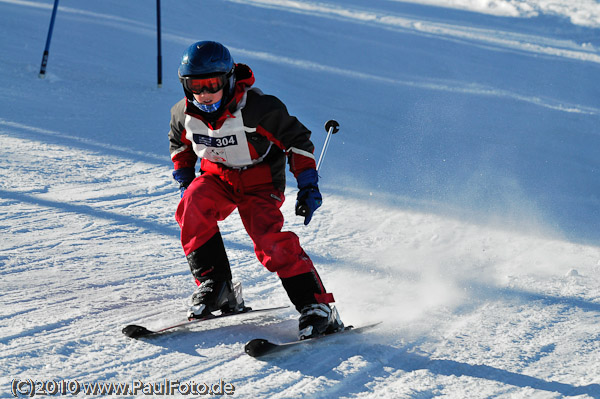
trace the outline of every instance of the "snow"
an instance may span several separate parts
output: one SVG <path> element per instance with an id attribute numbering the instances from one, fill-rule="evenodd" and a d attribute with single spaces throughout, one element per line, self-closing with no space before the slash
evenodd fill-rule
<path id="1" fill-rule="evenodd" d="M 0 397 L 12 397 L 13 380 L 76 381 L 83 383 L 160 383 L 167 380 L 212 385 L 222 381 L 235 387 L 233 398 L 491 398 L 600 398 L 600 175 L 600 78 L 600 4 L 595 0 L 396 1 L 182 0 L 162 3 L 164 87 L 156 88 L 155 5 L 131 1 L 62 0 L 57 17 L 46 79 L 37 78 L 53 0 L 0 0 L 0 275 Z M 287 227 L 299 234 L 347 324 L 384 323 L 368 333 L 336 339 L 284 357 L 258 361 L 242 353 L 245 341 L 259 337 L 285 342 L 296 335 L 297 315 L 291 307 L 265 317 L 248 315 L 194 326 L 191 331 L 138 341 L 125 338 L 120 331 L 125 324 L 138 323 L 154 328 L 182 319 L 193 287 L 173 216 L 180 195 L 171 174 L 167 137 L 170 107 L 183 96 L 175 73 L 182 52 L 192 41 L 216 39 L 231 48 L 235 60 L 252 66 L 261 90 L 278 95 L 311 130 L 318 152 L 325 142 L 324 122 L 333 117 L 341 123 L 341 132 L 333 137 L 320 174 L 324 203 L 307 228 L 294 213 L 295 186 L 291 177 L 283 210 Z M 289 303 L 278 279 L 259 265 L 237 214 L 220 224 L 236 278 L 243 283 L 246 302 L 255 308 Z"/>
<path id="2" fill-rule="evenodd" d="M 415 0 L 399 0 L 402 2 L 410 2 L 419 4 L 453 8 L 500 16 L 530 18 L 545 14 L 550 15 L 556 15 L 570 20 L 573 24 L 586 26 L 594 28 L 598 28 L 600 23 L 600 4 L 595 0 L 580 0 L 576 1 L 564 0 Z"/>

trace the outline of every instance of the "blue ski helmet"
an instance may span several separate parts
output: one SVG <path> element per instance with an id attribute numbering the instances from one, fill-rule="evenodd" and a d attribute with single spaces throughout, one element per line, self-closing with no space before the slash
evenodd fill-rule
<path id="1" fill-rule="evenodd" d="M 193 96 L 191 92 L 186 89 L 185 80 L 190 78 L 209 77 L 223 75 L 227 76 L 227 83 L 224 89 L 224 96 L 228 99 L 233 91 L 235 83 L 234 68 L 235 66 L 234 61 L 228 49 L 221 44 L 213 41 L 201 41 L 193 44 L 186 49 L 183 54 L 178 71 L 179 78 L 183 86 L 187 98 L 193 101 Z"/>
<path id="2" fill-rule="evenodd" d="M 191 77 L 197 77 L 222 74 L 228 74 L 233 72 L 234 62 L 228 49 L 221 44 L 213 41 L 201 41 L 193 44 L 186 49 L 182 57 L 178 72 L 180 78 Z"/>

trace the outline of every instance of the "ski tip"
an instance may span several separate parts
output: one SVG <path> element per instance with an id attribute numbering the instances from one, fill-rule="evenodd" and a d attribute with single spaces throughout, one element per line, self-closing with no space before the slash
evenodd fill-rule
<path id="1" fill-rule="evenodd" d="M 128 325 L 122 329 L 122 333 L 128 337 L 133 338 L 137 338 L 152 334 L 155 332 L 149 330 L 146 328 L 142 326 L 136 325 Z"/>
<path id="2" fill-rule="evenodd" d="M 277 345 L 265 339 L 254 339 L 250 341 L 245 345 L 245 352 L 249 355 L 253 357 L 259 357 L 265 355 L 273 350 Z"/>

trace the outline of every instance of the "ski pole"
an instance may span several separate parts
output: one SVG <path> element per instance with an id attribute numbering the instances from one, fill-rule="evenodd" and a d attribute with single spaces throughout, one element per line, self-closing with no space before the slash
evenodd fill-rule
<path id="1" fill-rule="evenodd" d="M 325 125 L 325 129 L 327 132 L 327 136 L 316 167 L 317 173 L 319 170 L 329 145 L 330 140 L 331 136 L 339 131 L 339 123 L 333 119 L 327 121 Z"/>
<path id="2" fill-rule="evenodd" d="M 325 129 L 327 132 L 327 136 L 316 167 L 316 171 L 318 172 L 323 160 L 330 141 L 331 135 L 339 131 L 339 123 L 334 120 L 328 120 L 325 125 Z M 300 216 L 307 216 L 310 211 L 309 207 L 305 204 L 296 204 L 296 214 Z"/>

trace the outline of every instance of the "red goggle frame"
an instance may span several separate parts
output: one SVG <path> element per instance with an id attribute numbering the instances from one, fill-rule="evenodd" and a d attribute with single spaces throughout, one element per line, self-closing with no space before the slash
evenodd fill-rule
<path id="1" fill-rule="evenodd" d="M 225 74 L 217 76 L 206 78 L 184 78 L 183 83 L 184 87 L 189 91 L 195 94 L 200 94 L 205 91 L 213 94 L 221 90 L 225 87 L 227 80 L 227 76 Z"/>

